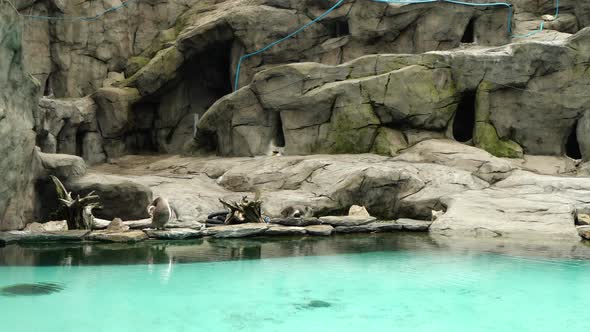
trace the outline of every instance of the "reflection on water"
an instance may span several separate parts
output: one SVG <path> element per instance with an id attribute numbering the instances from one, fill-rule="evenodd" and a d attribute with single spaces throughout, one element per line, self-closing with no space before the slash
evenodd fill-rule
<path id="1" fill-rule="evenodd" d="M 444 251 L 458 251 L 466 254 L 488 252 L 535 259 L 546 258 L 590 259 L 590 245 L 580 242 L 555 242 L 545 241 L 467 238 L 457 238 L 417 233 L 380 234 L 356 234 L 327 237 L 303 237 L 220 239 L 211 238 L 179 241 L 149 241 L 133 244 L 75 243 L 21 244 L 10 245 L 0 249 L 0 265 L 61 266 L 96 265 L 167 264 L 169 269 L 163 271 L 162 280 L 168 278 L 173 264 L 248 259 L 259 259 L 277 257 L 330 255 L 367 252 L 413 250 Z"/>

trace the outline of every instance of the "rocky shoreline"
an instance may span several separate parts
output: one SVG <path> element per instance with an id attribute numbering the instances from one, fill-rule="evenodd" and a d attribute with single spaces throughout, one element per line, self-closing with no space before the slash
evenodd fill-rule
<path id="1" fill-rule="evenodd" d="M 117 229 L 87 230 L 64 230 L 65 222 L 51 222 L 54 230 L 46 230 L 42 227 L 30 230 L 0 232 L 0 245 L 16 243 L 55 242 L 100 242 L 133 243 L 149 239 L 154 240 L 181 240 L 205 237 L 224 238 L 237 238 L 257 236 L 325 236 L 341 233 L 365 233 L 388 232 L 427 232 L 431 223 L 417 220 L 403 219 L 395 221 L 377 221 L 371 217 L 367 218 L 351 217 L 341 217 L 301 219 L 297 218 L 285 219 L 274 219 L 269 223 L 248 223 L 244 224 L 212 226 L 208 227 L 204 224 L 198 223 L 192 223 L 188 225 L 177 224 L 165 230 L 157 230 L 149 228 L 150 220 L 145 220 L 122 222 L 122 227 Z M 306 226 L 289 226 L 295 223 L 306 224 Z"/>
<path id="2" fill-rule="evenodd" d="M 92 16 L 103 4 L 17 1 L 15 8 L 0 1 L 0 53 L 0 106 L 0 156 L 0 173 L 4 176 L 0 194 L 0 242 L 59 241 L 137 242 L 148 239 L 229 238 L 248 236 L 326 236 L 332 234 L 413 231 L 478 238 L 539 238 L 572 241 L 590 237 L 582 215 L 590 213 L 590 94 L 590 7 L 578 1 L 555 6 L 530 0 L 514 0 L 514 20 L 507 21 L 507 9 L 466 7 L 456 3 L 401 4 L 348 0 L 331 15 L 299 35 L 245 62 L 238 76 L 236 65 L 242 57 L 272 42 L 326 11 L 325 4 L 315 1 L 218 0 L 187 4 L 172 0 L 163 0 L 157 4 L 133 3 L 130 11 L 113 13 L 96 22 L 51 21 L 32 26 L 17 14 L 27 12 L 41 15 Z M 73 195 L 97 194 L 102 207 L 92 210 L 98 221 L 93 232 L 59 229 L 30 223 L 51 220 L 60 203 L 49 176 L 56 176 Z M 224 226 L 205 224 L 209 213 L 223 208 L 219 200 L 232 201 L 260 194 L 263 212 L 273 223 Z M 151 230 L 146 208 L 155 197 L 163 197 L 176 204 L 181 216 L 165 231 Z M 373 218 L 354 220 L 343 217 L 352 205 L 364 206 Z M 544 31 L 537 31 L 541 15 L 553 10 L 560 15 L 547 20 Z M 291 211 L 305 211 L 310 220 L 293 220 Z M 517 38 L 512 34 L 531 34 L 530 38 Z"/>

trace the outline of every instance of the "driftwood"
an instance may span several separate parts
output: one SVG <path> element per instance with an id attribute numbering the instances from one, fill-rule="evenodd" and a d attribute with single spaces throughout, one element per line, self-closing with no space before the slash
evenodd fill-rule
<path id="1" fill-rule="evenodd" d="M 255 223 L 260 223 L 264 222 L 262 217 L 261 208 L 262 202 L 259 198 L 259 195 L 257 194 L 253 201 L 249 201 L 245 195 L 240 202 L 234 202 L 232 203 L 226 202 L 220 199 L 219 200 L 222 204 L 231 211 L 228 213 L 224 223 L 227 224 Z"/>
<path id="2" fill-rule="evenodd" d="M 63 184 L 58 178 L 51 176 L 51 178 L 55 185 L 59 202 L 60 202 L 61 206 L 59 213 L 67 222 L 68 228 L 70 230 L 80 229 L 81 230 L 88 230 L 92 229 L 93 221 L 92 209 L 99 206 L 98 201 L 100 197 L 92 192 L 81 198 L 79 194 L 75 199 L 71 196 L 71 192 L 68 192 Z"/>

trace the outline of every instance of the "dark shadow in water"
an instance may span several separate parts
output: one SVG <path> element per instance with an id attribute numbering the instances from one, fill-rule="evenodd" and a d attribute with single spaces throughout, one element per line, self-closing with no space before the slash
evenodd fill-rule
<path id="1" fill-rule="evenodd" d="M 31 284 L 19 284 L 2 287 L 0 287 L 0 296 L 14 297 L 15 296 L 34 296 L 47 295 L 59 292 L 64 289 L 63 285 L 55 283 L 33 283 Z"/>
<path id="2" fill-rule="evenodd" d="M 496 253 L 517 256 L 586 259 L 590 259 L 590 246 L 578 241 L 565 241 L 551 242 L 546 239 L 535 241 L 519 239 L 515 240 L 506 239 L 464 238 L 449 237 L 424 233 L 399 233 L 357 234 L 339 235 L 327 237 L 266 237 L 231 239 L 218 239 L 212 238 L 178 241 L 149 241 L 133 244 L 75 243 L 25 244 L 9 245 L 0 249 L 0 266 L 71 266 L 94 265 L 112 265 L 188 263 L 260 259 L 280 257 L 314 256 L 393 251 L 425 251 L 436 254 L 449 251 L 461 254 L 472 253 Z"/>

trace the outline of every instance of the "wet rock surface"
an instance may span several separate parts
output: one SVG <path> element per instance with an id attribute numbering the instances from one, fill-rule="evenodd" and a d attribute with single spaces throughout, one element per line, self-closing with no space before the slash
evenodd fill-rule
<path id="1" fill-rule="evenodd" d="M 267 235 L 304 235 L 307 233 L 307 229 L 304 227 L 288 226 L 274 225 L 270 225 L 268 229 L 266 230 L 264 234 Z"/>
<path id="2" fill-rule="evenodd" d="M 203 230 L 197 230 L 189 228 L 174 228 L 176 229 L 158 230 L 148 229 L 144 230 L 145 234 L 150 238 L 166 240 L 181 240 L 185 239 L 196 238 L 204 236 L 207 233 Z"/>
<path id="3" fill-rule="evenodd" d="M 317 236 L 329 236 L 333 233 L 334 229 L 335 228 L 329 225 L 311 225 L 305 227 L 307 234 Z"/>
<path id="4" fill-rule="evenodd" d="M 322 223 L 330 225 L 335 227 L 342 226 L 357 226 L 361 225 L 368 224 L 376 220 L 376 217 L 358 216 L 327 216 L 325 217 L 321 217 L 319 218 Z"/>
<path id="5" fill-rule="evenodd" d="M 20 242 L 60 242 L 79 241 L 83 241 L 90 232 L 89 230 L 68 230 L 66 231 L 42 232 L 20 231 L 16 231 L 0 232 L 0 244 L 6 244 Z"/>
<path id="6" fill-rule="evenodd" d="M 87 236 L 87 239 L 91 241 L 109 242 L 126 243 L 133 243 L 142 241 L 147 239 L 149 237 L 143 231 L 139 231 L 115 232 L 111 232 L 102 230 L 100 231 L 94 231 Z"/>
<path id="7" fill-rule="evenodd" d="M 230 225 L 218 226 L 212 227 L 207 229 L 207 234 L 217 238 L 232 238 L 245 237 L 259 235 L 265 232 L 269 229 L 269 226 L 265 224 L 255 223 L 249 223 L 247 224 Z"/>

